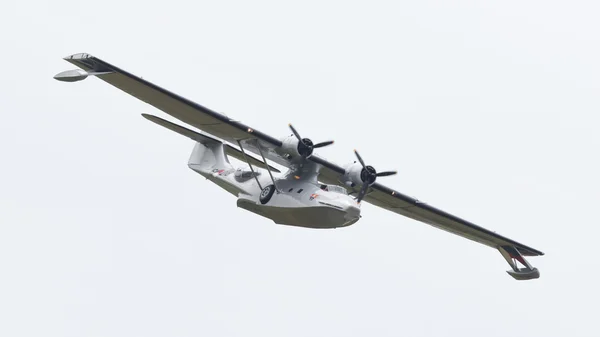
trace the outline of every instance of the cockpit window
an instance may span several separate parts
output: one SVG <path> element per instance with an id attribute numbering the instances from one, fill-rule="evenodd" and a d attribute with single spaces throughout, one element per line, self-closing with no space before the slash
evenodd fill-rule
<path id="1" fill-rule="evenodd" d="M 344 188 L 340 186 L 334 185 L 321 185 L 321 189 L 332 192 L 347 195 L 347 190 Z"/>

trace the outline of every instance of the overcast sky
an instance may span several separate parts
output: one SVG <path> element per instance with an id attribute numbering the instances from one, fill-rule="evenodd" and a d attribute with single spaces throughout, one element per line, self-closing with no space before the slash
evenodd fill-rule
<path id="1" fill-rule="evenodd" d="M 599 208 L 600 8 L 596 1 L 426 1 L 352 3 L 348 1 L 285 2 L 279 1 L 169 1 L 153 2 L 7 1 L 0 12 L 0 115 L 0 336 L 371 336 L 598 336 L 599 270 Z M 315 141 L 335 139 L 337 143 L 317 153 L 341 165 L 352 161 L 354 147 L 378 170 L 398 169 L 399 175 L 384 179 L 386 185 L 547 253 L 528 260 L 541 271 L 541 279 L 519 283 L 505 273 L 509 266 L 497 251 L 370 205 L 363 205 L 362 220 L 350 227 L 336 230 L 314 230 L 282 226 L 236 207 L 235 198 L 186 167 L 193 142 L 140 118 L 140 113 L 164 114 L 95 78 L 77 83 L 60 83 L 51 76 L 74 67 L 61 58 L 79 52 L 89 53 L 206 106 L 277 137 L 288 135 L 287 122 Z"/>

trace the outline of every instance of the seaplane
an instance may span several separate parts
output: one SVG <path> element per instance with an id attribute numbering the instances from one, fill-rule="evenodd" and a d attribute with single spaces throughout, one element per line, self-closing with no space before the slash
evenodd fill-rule
<path id="1" fill-rule="evenodd" d="M 330 229 L 350 226 L 361 219 L 361 203 L 365 202 L 498 250 L 512 268 L 506 272 L 516 280 L 538 279 L 541 273 L 524 258 L 545 255 L 537 250 L 434 207 L 380 183 L 379 178 L 394 175 L 397 171 L 379 171 L 367 163 L 355 149 L 353 160 L 341 166 L 315 154 L 315 150 L 333 144 L 332 140 L 314 142 L 309 138 L 301 136 L 300 132 L 290 124 L 291 133 L 283 137 L 273 137 L 237 120 L 207 108 L 89 54 L 81 53 L 68 56 L 63 59 L 77 67 L 57 74 L 54 79 L 64 82 L 78 82 L 90 77 L 95 77 L 144 102 L 186 124 L 182 126 L 151 114 L 141 114 L 148 120 L 190 139 L 195 143 L 188 162 L 188 167 L 234 196 L 238 207 L 271 220 L 277 224 L 318 229 Z M 244 163 L 241 167 L 234 167 L 228 158 L 234 158 Z"/>

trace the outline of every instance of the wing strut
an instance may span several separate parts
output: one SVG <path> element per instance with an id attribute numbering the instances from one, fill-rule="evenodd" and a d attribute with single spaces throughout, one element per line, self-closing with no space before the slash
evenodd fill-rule
<path id="1" fill-rule="evenodd" d="M 240 140 L 237 140 L 238 145 L 239 145 L 242 152 L 243 156 L 245 160 L 248 164 L 255 179 L 261 191 L 263 189 L 253 168 L 253 167 L 246 154 Z M 268 169 L 268 165 L 267 163 L 267 167 Z M 270 170 L 269 168 L 269 172 L 270 174 Z"/>
<path id="2" fill-rule="evenodd" d="M 265 163 L 267 167 L 268 172 L 270 176 L 276 191 L 279 193 L 280 192 L 279 189 L 278 189 L 275 181 L 269 166 L 263 153 L 262 148 L 262 147 L 259 141 L 256 141 L 256 146 L 258 149 L 262 158 Z"/>
<path id="3" fill-rule="evenodd" d="M 539 270 L 531 265 L 514 246 L 502 246 L 497 248 L 511 267 L 513 269 L 506 272 L 516 280 L 523 280 L 536 279 L 540 277 Z M 517 261 L 522 264 L 525 268 L 518 268 Z"/>

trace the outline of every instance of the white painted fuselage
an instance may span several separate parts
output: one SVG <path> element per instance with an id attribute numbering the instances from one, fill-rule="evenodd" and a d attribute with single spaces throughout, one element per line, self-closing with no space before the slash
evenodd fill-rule
<path id="1" fill-rule="evenodd" d="M 229 162 L 223 150 L 223 143 L 208 144 L 197 143 L 188 162 L 188 167 L 237 197 L 237 206 L 259 215 L 270 219 L 279 224 L 312 228 L 333 228 L 349 226 L 360 219 L 360 206 L 351 196 L 347 195 L 344 188 L 331 185 L 321 185 L 316 182 L 316 175 L 319 169 L 303 170 L 303 176 L 297 175 L 299 170 L 292 170 L 277 176 L 272 180 L 266 170 L 254 168 L 254 175 L 249 168 L 234 168 Z M 261 196 L 261 192 L 270 185 L 275 186 L 272 195 L 265 201 Z"/>

